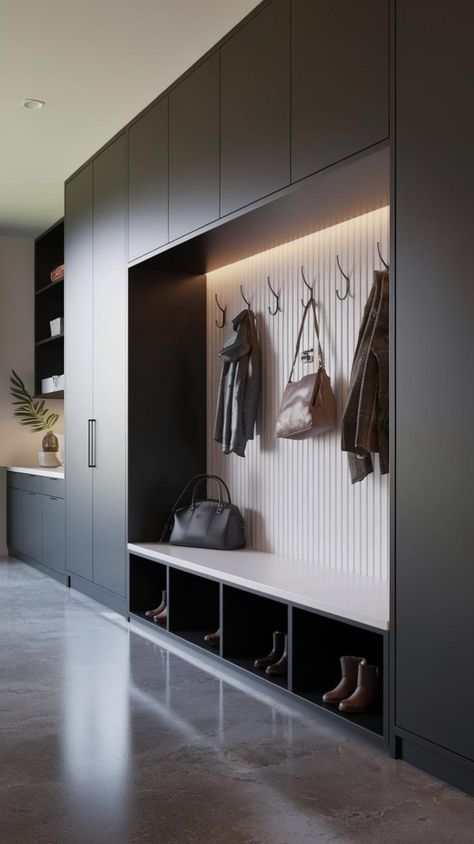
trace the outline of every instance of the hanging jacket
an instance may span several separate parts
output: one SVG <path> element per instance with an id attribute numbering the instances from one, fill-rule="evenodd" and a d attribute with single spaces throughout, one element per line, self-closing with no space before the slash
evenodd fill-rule
<path id="1" fill-rule="evenodd" d="M 219 387 L 214 439 L 222 444 L 224 455 L 233 452 L 244 458 L 247 441 L 254 438 L 255 433 L 259 433 L 258 426 L 258 415 L 260 395 L 260 355 L 257 336 L 255 314 L 249 309 L 244 309 L 233 321 L 233 330 L 219 354 L 223 364 Z"/>
<path id="2" fill-rule="evenodd" d="M 348 457 L 352 483 L 361 482 L 373 469 L 371 453 L 379 452 L 381 473 L 386 474 L 389 469 L 389 273 L 385 270 L 374 272 L 374 282 L 365 307 L 350 379 L 347 402 L 342 421 L 342 450 L 349 452 Z"/>

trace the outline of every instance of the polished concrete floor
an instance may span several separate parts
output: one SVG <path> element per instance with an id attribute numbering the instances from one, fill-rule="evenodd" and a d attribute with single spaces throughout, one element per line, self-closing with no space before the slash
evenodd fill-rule
<path id="1" fill-rule="evenodd" d="M 134 630 L 114 614 L 18 562 L 0 561 L 0 707 L 1 729 L 0 762 L 0 843 L 38 842 L 52 844 L 155 842 L 166 844 L 304 844 L 336 841 L 340 844 L 472 844 L 474 840 L 474 801 L 402 762 L 392 760 L 319 717 L 303 715 L 208 670 Z"/>

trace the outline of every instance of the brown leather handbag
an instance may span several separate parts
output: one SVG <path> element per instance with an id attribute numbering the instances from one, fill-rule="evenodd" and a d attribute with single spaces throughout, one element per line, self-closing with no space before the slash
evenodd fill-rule
<path id="1" fill-rule="evenodd" d="M 306 304 L 297 340 L 295 353 L 289 379 L 283 395 L 274 434 L 278 438 L 303 439 L 326 432 L 334 427 L 336 423 L 336 403 L 330 380 L 325 370 L 323 354 L 320 341 L 315 299 L 311 298 Z M 298 357 L 305 321 L 310 309 L 312 309 L 314 320 L 314 326 L 318 344 L 318 352 L 319 366 L 316 372 L 306 375 L 298 381 L 293 382 L 292 378 Z"/>

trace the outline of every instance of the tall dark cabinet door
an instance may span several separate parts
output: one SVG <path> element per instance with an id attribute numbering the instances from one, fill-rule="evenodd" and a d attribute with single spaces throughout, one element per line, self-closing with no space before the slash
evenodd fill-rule
<path id="1" fill-rule="evenodd" d="M 290 0 L 273 0 L 228 41 L 221 49 L 221 216 L 225 215 L 286 186 L 290 181 Z"/>
<path id="2" fill-rule="evenodd" d="M 386 138 L 389 134 L 389 4 L 387 0 L 292 0 L 292 181 L 296 181 L 331 164 Z"/>
<path id="3" fill-rule="evenodd" d="M 88 464 L 88 419 L 92 417 L 92 180 L 92 164 L 81 171 L 66 184 L 65 195 L 65 373 L 67 384 L 65 391 L 65 448 L 67 469 L 65 473 L 66 497 L 66 570 L 92 581 L 92 470 Z"/>
<path id="4" fill-rule="evenodd" d="M 129 129 L 128 194 L 129 227 L 128 238 L 128 260 L 133 260 L 159 247 L 168 241 L 168 99 L 164 98 L 155 105 Z"/>
<path id="5" fill-rule="evenodd" d="M 93 405 L 96 422 L 96 439 L 93 496 L 93 578 L 95 583 L 125 597 L 126 501 L 126 457 L 127 335 L 128 331 L 127 316 L 128 280 L 126 265 L 126 165 L 127 139 L 124 133 L 94 160 L 93 245 L 93 344 L 94 358 L 93 381 Z"/>
<path id="6" fill-rule="evenodd" d="M 205 225 L 219 217 L 219 55 L 217 52 L 196 69 L 169 94 L 169 236 L 171 240 Z"/>
<path id="7" fill-rule="evenodd" d="M 465 24 L 472 16 L 472 3 L 458 0 L 448 4 L 406 0 L 397 0 L 396 196 L 396 471 L 396 726 L 474 761 L 474 611 L 474 521 L 472 512 L 474 403 L 472 364 L 474 357 L 474 289 L 472 279 L 472 186 L 474 182 L 474 123 L 467 103 L 471 102 L 474 59 L 471 28 Z"/>

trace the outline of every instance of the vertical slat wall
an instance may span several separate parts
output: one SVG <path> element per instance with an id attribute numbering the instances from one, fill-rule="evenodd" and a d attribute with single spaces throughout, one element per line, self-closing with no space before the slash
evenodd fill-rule
<path id="1" fill-rule="evenodd" d="M 381 477 L 376 456 L 374 474 L 359 484 L 351 485 L 346 455 L 340 449 L 340 424 L 362 313 L 373 279 L 373 270 L 381 268 L 376 246 L 379 240 L 383 256 L 389 256 L 389 208 L 385 207 L 212 272 L 207 275 L 208 367 L 208 470 L 221 476 L 229 483 L 234 500 L 242 508 L 246 521 L 249 546 L 330 567 L 388 579 L 389 517 L 389 495 L 388 476 Z M 240 283 L 256 314 L 261 348 L 263 375 L 261 435 L 248 444 L 245 458 L 223 455 L 220 445 L 213 441 L 214 420 L 221 363 L 217 354 L 227 335 L 230 320 L 245 306 L 240 296 Z M 274 439 L 274 427 L 280 400 L 289 372 L 302 311 L 301 299 L 308 296 L 301 277 L 301 265 L 308 281 L 313 282 L 327 369 L 336 393 L 338 412 L 338 430 L 309 440 L 297 442 Z M 345 282 L 336 267 L 336 254 L 351 280 L 351 294 L 345 302 L 338 301 L 336 290 L 345 291 Z M 268 313 L 268 305 L 275 306 L 267 285 L 267 275 L 275 289 L 281 291 L 282 312 L 273 317 Z M 214 299 L 215 293 L 227 308 L 227 326 L 220 331 L 214 321 L 220 318 Z M 303 349 L 315 346 L 311 322 L 305 332 Z M 311 371 L 311 367 L 300 363 L 297 371 L 302 374 Z"/>

